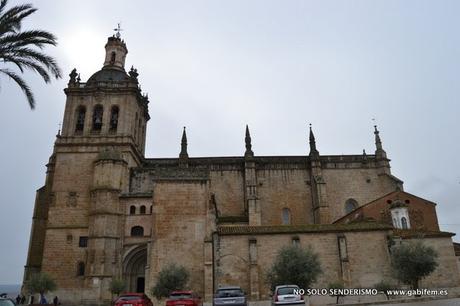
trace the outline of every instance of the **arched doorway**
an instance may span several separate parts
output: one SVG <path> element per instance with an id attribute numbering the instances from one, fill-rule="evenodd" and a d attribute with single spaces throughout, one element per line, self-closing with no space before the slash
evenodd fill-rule
<path id="1" fill-rule="evenodd" d="M 145 245 L 143 246 L 137 247 L 130 251 L 124 260 L 123 278 L 126 280 L 128 292 L 136 292 L 143 293 L 145 290 L 145 273 L 147 262 L 147 249 Z"/>

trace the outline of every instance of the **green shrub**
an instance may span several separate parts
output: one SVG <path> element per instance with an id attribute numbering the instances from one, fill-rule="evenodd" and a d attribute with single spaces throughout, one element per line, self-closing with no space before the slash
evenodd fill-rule
<path id="1" fill-rule="evenodd" d="M 401 244 L 399 247 L 394 247 L 392 251 L 392 267 L 394 271 L 395 278 L 406 284 L 410 285 L 414 289 L 418 289 L 419 281 L 433 272 L 438 265 L 436 260 L 438 256 L 436 252 L 432 247 L 426 246 L 420 241 Z"/>
<path id="2" fill-rule="evenodd" d="M 187 283 L 189 278 L 189 273 L 184 267 L 173 264 L 169 264 L 162 269 L 159 274 L 158 279 L 155 285 L 151 290 L 152 295 L 159 299 L 163 297 L 168 297 L 171 292 L 177 290 L 183 290 Z"/>
<path id="3" fill-rule="evenodd" d="M 304 249 L 298 246 L 291 246 L 283 247 L 278 253 L 273 264 L 270 269 L 267 276 L 267 282 L 271 285 L 272 292 L 276 286 L 286 284 L 293 284 L 297 285 L 301 288 L 309 288 L 317 279 L 322 272 L 320 262 L 317 254 L 313 252 L 311 248 Z"/>

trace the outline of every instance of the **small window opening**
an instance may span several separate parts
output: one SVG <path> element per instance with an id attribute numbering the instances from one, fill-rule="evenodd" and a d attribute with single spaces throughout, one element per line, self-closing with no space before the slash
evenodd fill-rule
<path id="1" fill-rule="evenodd" d="M 85 263 L 81 261 L 79 263 L 78 261 L 77 268 L 77 276 L 84 276 L 85 274 Z"/>
<path id="2" fill-rule="evenodd" d="M 407 221 L 408 220 L 404 217 L 401 218 L 401 223 L 402 229 L 408 229 Z"/>
<path id="3" fill-rule="evenodd" d="M 287 225 L 291 224 L 291 213 L 289 208 L 283 208 L 282 213 L 282 223 L 283 225 Z"/>
<path id="4" fill-rule="evenodd" d="M 110 124 L 110 132 L 116 132 L 118 124 L 119 113 L 119 109 L 117 106 L 113 106 L 111 111 Z"/>
<path id="5" fill-rule="evenodd" d="M 347 214 L 354 210 L 358 207 L 358 203 L 353 199 L 348 199 L 345 204 L 345 214 Z"/>
<path id="6" fill-rule="evenodd" d="M 135 226 L 131 228 L 131 236 L 144 236 L 144 230 L 142 226 Z"/>
<path id="7" fill-rule="evenodd" d="M 75 131 L 78 132 L 82 132 L 84 128 L 84 123 L 85 119 L 86 109 L 84 106 L 80 106 L 77 111 L 77 115 L 76 122 Z"/>
<path id="8" fill-rule="evenodd" d="M 93 131 L 100 131 L 102 127 L 103 111 L 103 107 L 100 105 L 96 105 L 94 109 L 93 116 Z"/>

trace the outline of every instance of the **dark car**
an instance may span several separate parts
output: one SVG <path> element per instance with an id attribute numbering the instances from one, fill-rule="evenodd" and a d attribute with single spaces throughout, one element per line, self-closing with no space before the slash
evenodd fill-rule
<path id="1" fill-rule="evenodd" d="M 223 306 L 223 305 L 227 306 L 231 305 L 232 306 L 247 306 L 247 303 L 245 295 L 243 291 L 240 287 L 234 286 L 230 286 L 226 287 L 221 287 L 216 290 L 213 301 L 213 306 Z"/>
<path id="2" fill-rule="evenodd" d="M 166 302 L 166 306 L 202 306 L 202 302 L 201 298 L 191 291 L 173 291 Z"/>
<path id="3" fill-rule="evenodd" d="M 14 306 L 16 305 L 14 301 L 8 298 L 0 297 L 0 306 Z"/>
<path id="4" fill-rule="evenodd" d="M 152 302 L 145 294 L 141 293 L 126 293 L 120 296 L 119 296 L 115 302 L 115 306 L 153 306 Z"/>

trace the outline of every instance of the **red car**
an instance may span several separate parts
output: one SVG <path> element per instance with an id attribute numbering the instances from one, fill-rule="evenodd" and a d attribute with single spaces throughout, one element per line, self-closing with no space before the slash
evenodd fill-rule
<path id="1" fill-rule="evenodd" d="M 201 298 L 191 291 L 173 291 L 166 302 L 166 306 L 202 306 L 203 304 Z"/>
<path id="2" fill-rule="evenodd" d="M 115 302 L 114 306 L 153 306 L 153 304 L 151 300 L 143 293 L 126 293 L 120 296 L 119 296 Z"/>

